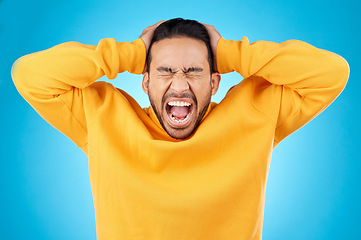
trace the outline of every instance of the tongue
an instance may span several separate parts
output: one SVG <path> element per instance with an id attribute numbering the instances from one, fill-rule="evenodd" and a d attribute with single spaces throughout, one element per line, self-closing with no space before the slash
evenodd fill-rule
<path id="1" fill-rule="evenodd" d="M 172 107 L 171 107 L 170 111 L 173 116 L 173 117 L 180 118 L 184 118 L 188 115 L 189 109 L 189 107 L 183 106 L 184 107 L 180 106 L 174 106 Z"/>

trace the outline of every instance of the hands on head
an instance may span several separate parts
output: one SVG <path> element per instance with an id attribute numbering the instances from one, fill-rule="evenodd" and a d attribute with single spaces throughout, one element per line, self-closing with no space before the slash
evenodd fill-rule
<path id="1" fill-rule="evenodd" d="M 208 32 L 210 38 L 210 42 L 213 54 L 214 62 L 213 60 L 214 71 L 217 72 L 218 72 L 217 63 L 217 48 L 218 42 L 221 37 L 221 36 L 214 26 L 202 23 L 206 28 Z"/>
<path id="2" fill-rule="evenodd" d="M 140 36 L 140 37 L 143 41 L 145 45 L 147 53 L 148 51 L 154 31 L 161 23 L 166 22 L 163 20 L 155 24 L 148 27 L 143 30 L 141 35 Z"/>
<path id="3" fill-rule="evenodd" d="M 145 45 L 146 51 L 147 54 L 150 46 L 151 41 L 153 36 L 154 30 L 162 23 L 166 21 L 162 20 L 155 24 L 148 27 L 143 30 L 141 35 L 140 36 Z M 143 72 L 143 74 L 145 73 L 147 68 L 146 64 L 145 64 Z"/>
<path id="4" fill-rule="evenodd" d="M 210 39 L 211 46 L 214 58 L 214 64 L 213 62 L 214 69 L 217 73 L 218 70 L 217 67 L 217 63 L 216 59 L 217 55 L 216 56 L 218 42 L 221 36 L 214 26 L 202 23 L 205 26 L 208 32 Z M 141 34 L 140 37 L 143 41 L 145 45 L 146 50 L 147 54 L 149 49 L 153 34 L 156 28 L 165 21 L 163 20 L 162 20 L 153 25 L 150 26 L 144 29 Z M 143 74 L 146 70 L 146 65 L 143 72 Z"/>

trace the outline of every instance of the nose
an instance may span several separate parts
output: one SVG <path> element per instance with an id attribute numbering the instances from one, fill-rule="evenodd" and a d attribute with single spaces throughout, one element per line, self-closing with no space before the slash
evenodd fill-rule
<path id="1" fill-rule="evenodd" d="M 180 74 L 175 74 L 175 75 L 172 80 L 172 84 L 171 82 L 170 88 L 176 92 L 181 93 L 182 93 L 190 89 L 189 84 L 186 78 Z"/>

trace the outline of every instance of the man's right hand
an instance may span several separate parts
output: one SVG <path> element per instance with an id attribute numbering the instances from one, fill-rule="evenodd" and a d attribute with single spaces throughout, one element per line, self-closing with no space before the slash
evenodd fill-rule
<path id="1" fill-rule="evenodd" d="M 151 40 L 153 36 L 154 31 L 161 23 L 166 22 L 163 20 L 153 25 L 148 27 L 143 30 L 141 35 L 140 36 L 140 37 L 143 41 L 145 45 L 147 55 L 150 46 Z M 145 64 L 143 72 L 144 74 L 147 68 L 147 67 Z"/>
<path id="2" fill-rule="evenodd" d="M 155 24 L 144 29 L 140 37 L 143 41 L 145 45 L 147 53 L 150 45 L 151 40 L 153 36 L 154 31 L 161 23 L 165 22 L 164 20 Z"/>

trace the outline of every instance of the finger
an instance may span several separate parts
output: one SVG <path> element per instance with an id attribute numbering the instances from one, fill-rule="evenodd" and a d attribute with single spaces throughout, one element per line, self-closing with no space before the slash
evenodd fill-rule
<path id="1" fill-rule="evenodd" d="M 164 22 L 166 21 L 164 20 L 162 20 L 160 21 L 154 25 L 158 26 Z"/>
<path id="2" fill-rule="evenodd" d="M 202 23 L 200 24 L 204 25 L 207 29 L 212 28 L 216 28 L 213 26 L 208 24 Z"/>
<path id="3" fill-rule="evenodd" d="M 154 29 L 158 27 L 158 26 L 164 22 L 166 21 L 164 20 L 162 20 L 158 22 L 153 25 L 148 27 L 149 28 L 154 28 Z"/>
<path id="4" fill-rule="evenodd" d="M 140 36 L 144 36 L 148 31 L 154 31 L 158 26 L 164 22 L 166 21 L 163 20 L 161 21 L 160 21 L 150 26 L 149 26 L 143 30 Z"/>

